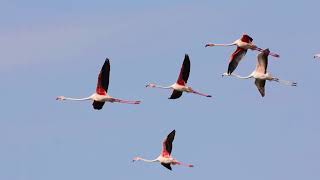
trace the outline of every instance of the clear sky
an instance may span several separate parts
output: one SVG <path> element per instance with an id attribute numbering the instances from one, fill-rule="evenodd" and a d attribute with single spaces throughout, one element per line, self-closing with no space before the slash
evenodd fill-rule
<path id="1" fill-rule="evenodd" d="M 318 22 L 320 2 L 316 0 L 296 1 L 253 1 L 249 0 L 235 1 L 212 1 L 170 0 L 156 1 L 139 0 L 133 1 L 104 1 L 64 0 L 48 1 L 32 0 L 26 1 L 2 0 L 0 10 L 0 80 L 1 84 L 0 143 L 0 180 L 72 180 L 143 179 L 147 180 L 174 179 L 259 180 L 316 180 L 320 179 L 320 146 L 319 95 L 320 87 L 317 73 L 320 66 L 320 61 L 313 60 L 313 54 L 320 52 L 319 39 L 320 26 Z M 298 81 L 298 87 L 290 87 L 271 82 L 266 84 L 266 97 L 261 98 L 252 80 L 241 80 L 230 78 L 222 78 L 221 74 L 227 70 L 227 61 L 234 48 L 203 48 L 206 42 L 228 43 L 240 37 L 243 32 L 249 33 L 259 47 L 268 48 L 282 56 L 278 59 L 269 58 L 269 71 L 274 75 L 284 79 Z M 94 111 L 90 102 L 57 102 L 54 97 L 61 95 L 84 98 L 94 92 L 98 73 L 106 57 L 111 58 L 111 76 L 109 92 L 114 97 L 142 100 L 142 105 L 106 104 L 102 111 Z M 191 57 L 191 70 L 189 85 L 200 91 L 214 95 L 212 99 L 185 93 L 179 100 L 167 100 L 172 92 L 158 89 L 145 89 L 145 83 L 152 82 L 169 85 L 176 80 L 185 52 Z M 172 155 L 183 162 L 195 164 L 195 168 L 173 167 L 172 173 L 158 164 L 131 163 L 132 158 L 137 155 L 152 159 L 159 155 L 163 138 L 173 129 L 177 131 Z M 247 76 L 255 67 L 257 52 L 249 51 L 236 72 Z"/>

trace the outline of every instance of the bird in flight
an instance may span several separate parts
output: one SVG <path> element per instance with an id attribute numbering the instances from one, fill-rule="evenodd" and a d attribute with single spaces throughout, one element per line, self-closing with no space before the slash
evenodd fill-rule
<path id="1" fill-rule="evenodd" d="M 105 102 L 109 102 L 113 103 L 115 102 L 119 103 L 134 104 L 140 104 L 141 101 L 131 101 L 114 98 L 108 95 L 109 78 L 110 74 L 110 62 L 108 58 L 107 58 L 104 63 L 99 74 L 98 79 L 96 90 L 96 92 L 91 95 L 91 96 L 83 98 L 73 98 L 61 96 L 57 96 L 56 100 L 65 101 L 63 100 L 81 101 L 85 101 L 89 100 L 93 101 L 93 108 L 96 110 L 100 110 L 102 109 Z"/>
<path id="2" fill-rule="evenodd" d="M 139 157 L 137 157 L 133 158 L 133 162 L 138 161 L 142 161 L 150 163 L 155 162 L 159 162 L 161 165 L 170 170 L 172 170 L 171 165 L 180 165 L 188 167 L 193 167 L 193 165 L 189 164 L 185 164 L 176 160 L 176 159 L 171 156 L 172 148 L 172 143 L 174 139 L 176 130 L 173 130 L 164 140 L 162 144 L 162 150 L 160 154 L 157 158 L 153 160 L 149 160 Z"/>
<path id="3" fill-rule="evenodd" d="M 154 88 L 171 89 L 173 90 L 172 95 L 168 98 L 171 99 L 176 99 L 180 97 L 181 97 L 183 92 L 192 93 L 202 96 L 209 97 L 213 97 L 210 95 L 204 94 L 196 91 L 191 88 L 192 87 L 186 86 L 189 77 L 190 71 L 190 60 L 188 55 L 186 54 L 182 65 L 178 79 L 175 83 L 170 86 L 165 87 L 151 83 L 147 84 L 146 87 Z"/>
<path id="4" fill-rule="evenodd" d="M 295 82 L 288 81 L 279 79 L 279 78 L 274 77 L 268 72 L 267 71 L 268 61 L 268 57 L 270 52 L 269 49 L 266 49 L 257 55 L 257 62 L 255 70 L 248 76 L 244 77 L 238 75 L 233 73 L 232 74 L 224 73 L 223 76 L 233 76 L 240 79 L 246 79 L 255 78 L 255 84 L 259 91 L 262 97 L 266 96 L 265 95 L 265 86 L 266 80 L 271 81 L 279 82 L 280 83 L 291 86 L 297 86 L 297 83 Z"/>
<path id="5" fill-rule="evenodd" d="M 239 63 L 243 58 L 246 54 L 248 49 L 254 50 L 262 52 L 264 50 L 260 48 L 253 44 L 253 38 L 246 34 L 243 34 L 241 38 L 239 39 L 238 39 L 232 43 L 228 44 L 214 44 L 210 43 L 205 45 L 205 47 L 220 46 L 237 46 L 237 49 L 231 54 L 229 62 L 228 69 L 227 73 L 230 74 L 236 69 Z M 269 54 L 272 56 L 276 57 L 280 57 L 278 54 L 270 52 Z"/>

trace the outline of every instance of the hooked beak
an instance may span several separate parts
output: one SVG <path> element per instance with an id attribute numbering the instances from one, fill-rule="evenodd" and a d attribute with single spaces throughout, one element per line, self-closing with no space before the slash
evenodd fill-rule
<path id="1" fill-rule="evenodd" d="M 205 47 L 209 47 L 214 46 L 214 44 L 206 44 Z"/>

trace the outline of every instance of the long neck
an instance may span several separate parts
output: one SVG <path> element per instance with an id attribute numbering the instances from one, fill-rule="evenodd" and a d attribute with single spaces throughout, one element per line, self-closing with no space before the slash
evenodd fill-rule
<path id="1" fill-rule="evenodd" d="M 65 100 L 80 101 L 84 101 L 93 99 L 91 97 L 90 95 L 90 97 L 82 98 L 77 98 L 65 97 Z"/>
<path id="2" fill-rule="evenodd" d="M 158 158 L 153 160 L 150 160 L 142 158 L 139 157 L 139 160 L 150 163 L 155 162 L 159 161 L 158 160 Z"/>
<path id="3" fill-rule="evenodd" d="M 173 86 L 164 86 L 158 85 L 154 85 L 154 88 L 169 89 L 173 88 L 171 87 Z"/>
<path id="4" fill-rule="evenodd" d="M 232 73 L 232 74 L 229 75 L 232 76 L 233 76 L 240 79 L 248 79 L 253 77 L 251 73 L 249 76 L 245 76 L 245 77 Z"/>
<path id="5" fill-rule="evenodd" d="M 228 44 L 214 44 L 214 46 L 231 46 L 235 45 L 235 43 L 232 43 Z"/>

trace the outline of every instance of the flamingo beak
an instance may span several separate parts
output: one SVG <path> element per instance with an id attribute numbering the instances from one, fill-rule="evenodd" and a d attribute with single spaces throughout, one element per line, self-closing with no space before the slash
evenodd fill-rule
<path id="1" fill-rule="evenodd" d="M 214 44 L 206 44 L 205 47 L 209 47 L 214 46 Z"/>

